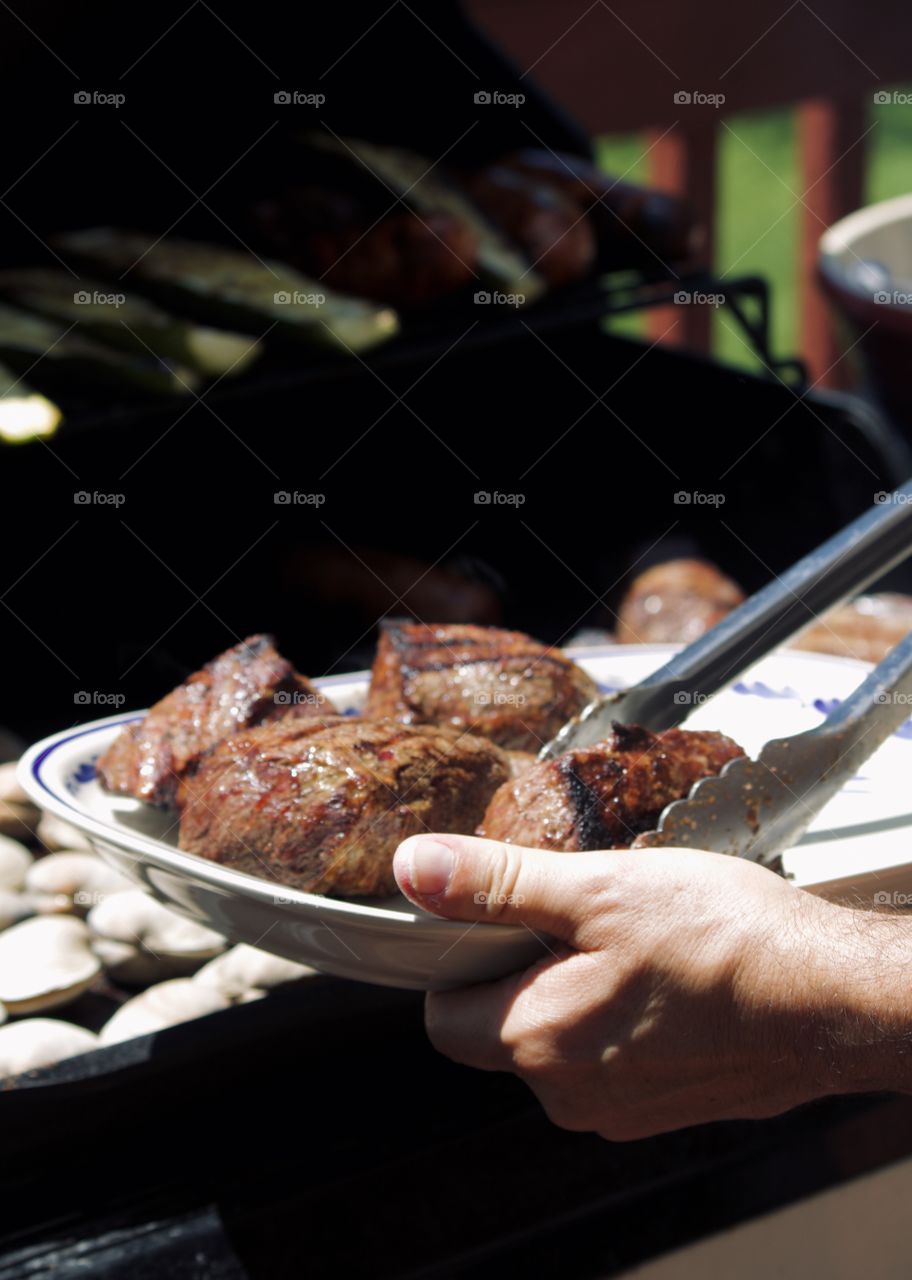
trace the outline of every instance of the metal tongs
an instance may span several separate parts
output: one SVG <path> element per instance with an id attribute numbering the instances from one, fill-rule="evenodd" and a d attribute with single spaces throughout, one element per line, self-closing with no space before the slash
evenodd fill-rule
<path id="1" fill-rule="evenodd" d="M 781 871 L 780 855 L 802 836 L 814 818 L 872 754 L 908 719 L 912 708 L 912 632 L 902 639 L 847 700 L 836 707 L 821 725 L 802 733 L 766 742 L 755 760 L 743 756 L 730 761 L 718 775 L 699 780 L 686 798 L 666 806 L 655 831 L 642 833 L 632 847 L 683 846 L 737 855 Z"/>
<path id="2" fill-rule="evenodd" d="M 649 677 L 629 689 L 594 700 L 538 753 L 543 760 L 598 741 L 609 733 L 613 721 L 639 724 L 656 732 L 681 724 L 695 708 L 826 610 L 889 571 L 912 553 L 912 480 L 800 560 Z M 800 836 L 817 813 L 855 771 L 909 715 L 912 706 L 905 695 L 912 694 L 912 635 L 906 637 L 824 724 L 805 733 L 767 743 L 755 762 L 744 758 L 729 762 L 720 775 L 698 781 L 688 798 L 667 806 L 655 831 L 638 836 L 636 846 L 674 844 L 730 853 L 774 866 L 780 853 Z"/>

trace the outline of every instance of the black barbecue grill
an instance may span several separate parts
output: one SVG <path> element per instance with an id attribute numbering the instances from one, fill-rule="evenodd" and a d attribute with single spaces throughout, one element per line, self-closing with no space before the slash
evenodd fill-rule
<path id="1" fill-rule="evenodd" d="M 73 677 L 33 640 L 66 630 L 65 660 L 85 687 L 107 688 L 116 672 L 128 706 L 148 705 L 187 670 L 182 654 L 204 659 L 259 620 L 303 671 L 358 668 L 373 647 L 352 611 L 325 611 L 317 594 L 287 592 L 289 555 L 312 559 L 339 542 L 488 565 L 501 585 L 505 621 L 555 642 L 611 615 L 629 563 L 674 541 L 709 553 L 752 589 L 912 472 L 906 447 L 857 401 L 807 389 L 799 361 L 776 362 L 768 344 L 766 284 L 753 278 L 721 284 L 699 265 L 647 262 L 557 292 L 524 313 L 466 306 L 407 320 L 401 337 L 360 361 L 315 351 L 271 353 L 262 365 L 190 406 L 73 398 L 56 439 L 3 452 L 6 491 L 22 497 L 1 514 L 9 582 L 28 572 L 28 598 L 11 590 L 6 653 L 5 721 L 26 740 L 60 727 L 73 704 Z M 0 1089 L 4 1152 L 0 1278 L 92 1276 L 451 1276 L 466 1274 L 606 1275 L 693 1237 L 901 1153 L 912 1147 L 912 1108 L 906 1103 L 840 1102 L 765 1125 L 724 1125 L 621 1148 L 550 1128 L 516 1080 L 464 1072 L 434 1055 L 424 1040 L 416 996 L 320 978 L 241 1007 L 31 1074 Z M 47 235 L 64 227 L 112 221 L 225 240 L 243 201 L 287 161 L 299 121 L 272 101 L 277 88 L 326 89 L 325 120 L 335 132 L 370 136 L 438 156 L 458 139 L 461 156 L 483 158 L 533 142 L 586 154 L 590 141 L 466 21 L 458 3 L 430 4 L 305 8 L 160 5 L 142 17 L 159 31 L 180 20 L 181 31 L 147 52 L 153 32 L 125 32 L 122 9 L 100 5 L 89 23 L 61 11 L 53 48 L 80 77 L 72 82 L 39 45 L 24 38 L 0 94 L 21 127 L 5 142 L 9 172 L 22 173 L 71 121 L 74 85 L 125 86 L 122 114 L 87 111 L 9 195 L 3 263 L 36 263 Z M 724 293 L 766 369 L 754 375 L 605 331 L 611 315 L 669 303 L 679 288 Z M 673 503 L 714 458 L 723 474 L 731 534 L 721 532 L 717 512 Z M 476 490 L 513 487 L 522 472 L 524 533 L 510 512 L 472 502 Z M 72 533 L 74 489 L 124 490 L 120 511 L 86 509 Z M 478 85 L 525 93 L 523 113 L 492 110 L 479 126 Z M 326 493 L 319 511 L 277 505 L 274 492 L 298 485 Z M 99 1011 L 88 996 L 64 1015 L 90 1024 Z M 852 1143 L 860 1123 L 878 1138 L 862 1155 Z M 50 87 L 22 113 L 23 84 Z M 582 582 L 601 583 L 601 601 Z"/>

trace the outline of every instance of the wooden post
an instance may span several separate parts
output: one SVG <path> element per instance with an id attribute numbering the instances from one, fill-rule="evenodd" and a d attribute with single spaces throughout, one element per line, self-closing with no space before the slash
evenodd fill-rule
<path id="1" fill-rule="evenodd" d="M 863 204 L 867 118 L 866 103 L 859 98 L 850 101 L 817 99 L 801 103 L 798 109 L 798 129 L 801 175 L 800 243 L 799 254 L 800 340 L 801 352 L 808 364 L 812 382 L 821 379 L 822 385 L 837 388 L 851 383 L 851 364 L 841 358 L 846 348 L 829 306 L 818 285 L 816 277 L 817 244 L 825 228 Z"/>
<path id="2" fill-rule="evenodd" d="M 658 189 L 687 197 L 694 209 L 698 222 L 706 231 L 702 257 L 707 266 L 714 261 L 717 176 L 717 143 L 718 125 L 716 119 L 702 115 L 692 121 L 686 119 L 687 106 L 681 106 L 679 122 L 659 139 L 650 152 L 650 183 Z M 659 308 L 649 313 L 648 330 L 653 339 L 671 329 L 664 341 L 708 354 L 711 344 L 713 310 L 710 306 L 692 305 Z"/>

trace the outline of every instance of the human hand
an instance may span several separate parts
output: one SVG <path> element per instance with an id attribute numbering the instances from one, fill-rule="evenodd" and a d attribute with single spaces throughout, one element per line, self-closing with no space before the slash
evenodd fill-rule
<path id="1" fill-rule="evenodd" d="M 828 903 L 749 861 L 682 848 L 554 854 L 470 837 L 436 835 L 412 837 L 400 846 L 393 865 L 401 890 L 421 907 L 449 919 L 523 924 L 548 941 L 548 953 L 529 969 L 501 980 L 427 996 L 426 1026 L 434 1047 L 458 1062 L 486 1070 L 514 1072 L 530 1086 L 555 1124 L 621 1141 L 712 1120 L 770 1116 L 824 1094 L 899 1086 L 892 1040 L 899 1046 L 910 1023 L 905 993 L 885 989 L 884 966 L 912 954 L 907 924 Z"/>

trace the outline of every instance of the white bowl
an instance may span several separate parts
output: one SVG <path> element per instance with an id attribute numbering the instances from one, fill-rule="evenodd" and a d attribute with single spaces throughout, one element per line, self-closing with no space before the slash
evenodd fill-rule
<path id="1" fill-rule="evenodd" d="M 404 898 L 349 901 L 276 888 L 275 884 L 176 849 L 177 817 L 104 792 L 95 780 L 95 761 L 124 725 L 142 713 L 118 715 L 61 732 L 33 746 L 20 761 L 19 779 L 33 801 L 83 831 L 99 853 L 167 905 L 229 937 L 343 977 L 397 987 L 439 989 L 494 978 L 526 966 L 542 954 L 543 943 L 522 926 L 468 925 L 440 920 L 412 907 Z M 802 843 L 786 857 L 786 869 L 801 885 L 828 896 L 912 893 L 912 825 L 908 781 L 912 773 L 912 741 L 908 725 L 878 751 L 865 768 L 821 813 Z M 846 697 L 865 676 L 865 664 L 814 654 L 783 651 L 764 659 L 738 683 L 695 711 L 686 725 L 726 731 L 753 755 L 767 739 L 818 725 L 831 701 Z M 675 649 L 669 646 L 604 646 L 574 651 L 574 657 L 607 689 L 633 684 L 661 665 Z M 363 703 L 367 674 L 317 680 L 342 710 L 356 712 Z"/>

